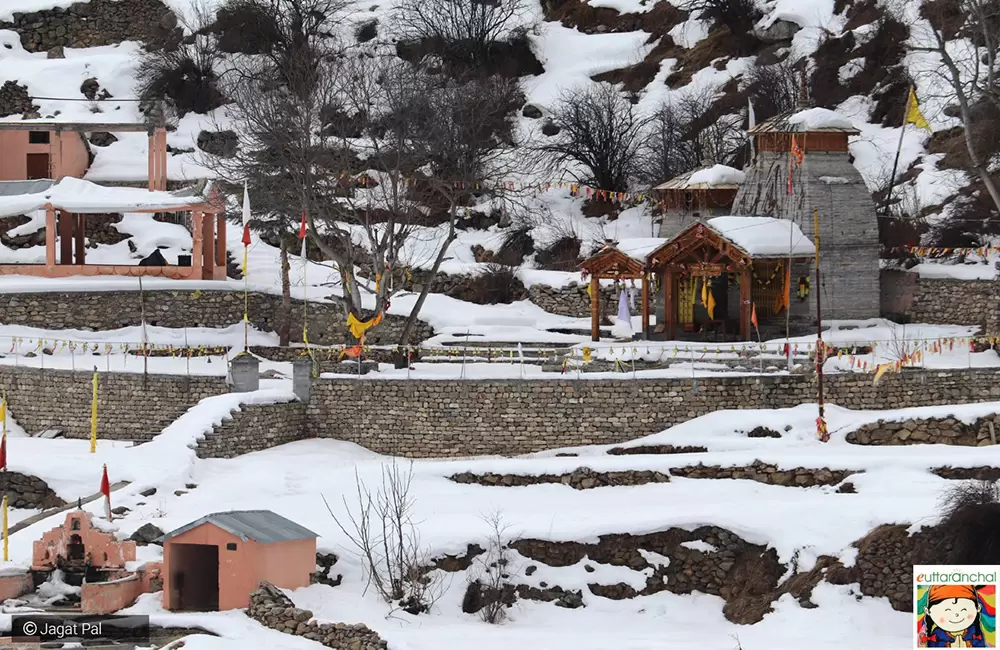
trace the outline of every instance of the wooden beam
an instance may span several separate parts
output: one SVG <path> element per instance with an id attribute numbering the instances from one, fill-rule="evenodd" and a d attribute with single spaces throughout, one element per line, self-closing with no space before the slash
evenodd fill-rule
<path id="1" fill-rule="evenodd" d="M 600 286 L 599 279 L 595 276 L 591 276 L 590 288 L 591 300 L 591 331 L 592 341 L 596 342 L 600 340 L 600 331 L 599 327 L 600 315 Z"/>
<path id="2" fill-rule="evenodd" d="M 225 216 L 220 214 L 216 219 L 216 258 L 215 262 L 217 267 L 225 268 L 228 262 L 227 255 L 227 236 L 226 227 L 227 225 Z"/>
<path id="3" fill-rule="evenodd" d="M 675 289 L 675 277 L 673 272 L 668 269 L 663 276 L 664 300 L 664 314 L 666 322 L 666 331 L 669 340 L 676 340 L 676 320 L 677 318 L 676 307 L 674 303 Z"/>
<path id="4" fill-rule="evenodd" d="M 202 278 L 203 260 L 203 239 L 204 225 L 203 227 L 204 214 L 199 211 L 194 211 L 191 218 L 192 246 L 192 265 L 195 269 L 193 275 L 200 279 Z"/>
<path id="5" fill-rule="evenodd" d="M 155 153 L 156 145 L 156 141 L 153 133 L 150 133 L 148 137 L 148 158 L 147 162 L 148 170 L 148 190 L 153 192 L 156 188 L 156 182 L 155 163 L 156 157 Z"/>

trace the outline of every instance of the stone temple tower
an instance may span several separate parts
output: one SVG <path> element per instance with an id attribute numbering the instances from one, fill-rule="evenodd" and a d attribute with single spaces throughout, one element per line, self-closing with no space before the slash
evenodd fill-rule
<path id="1" fill-rule="evenodd" d="M 733 215 L 765 216 L 794 219 L 806 236 L 815 241 L 814 209 L 819 209 L 818 234 L 822 287 L 815 287 L 815 275 L 811 279 L 809 302 L 815 314 L 815 291 L 822 291 L 822 319 L 866 319 L 880 316 L 879 247 L 876 206 L 861 176 L 852 163 L 848 148 L 848 138 L 859 133 L 850 122 L 831 110 L 801 106 L 751 128 L 749 134 L 755 146 L 755 156 L 734 201 Z"/>

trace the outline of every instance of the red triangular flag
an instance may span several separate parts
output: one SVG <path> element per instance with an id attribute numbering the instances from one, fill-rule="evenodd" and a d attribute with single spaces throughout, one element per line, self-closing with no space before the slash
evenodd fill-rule
<path id="1" fill-rule="evenodd" d="M 755 303 L 752 306 L 751 323 L 755 329 L 758 329 L 758 322 Z"/>
<path id="2" fill-rule="evenodd" d="M 106 465 L 104 465 L 100 489 L 100 493 L 105 496 L 105 514 L 109 522 L 112 518 L 110 499 L 111 492 L 107 469 Z"/>
<path id="3" fill-rule="evenodd" d="M 249 225 L 246 224 L 243 231 L 242 242 L 244 246 L 249 246 L 251 242 Z"/>
<path id="4" fill-rule="evenodd" d="M 2 440 L 0 440 L 0 469 L 5 470 L 7 469 L 7 462 L 6 439 L 6 434 L 3 434 Z"/>
<path id="5" fill-rule="evenodd" d="M 301 240 L 302 239 L 306 238 L 307 234 L 307 228 L 306 213 L 304 209 L 303 209 L 301 222 L 300 229 L 298 236 Z"/>

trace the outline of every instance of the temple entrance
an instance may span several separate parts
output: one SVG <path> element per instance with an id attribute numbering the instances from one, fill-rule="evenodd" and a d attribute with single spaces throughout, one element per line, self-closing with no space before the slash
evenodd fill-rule
<path id="1" fill-rule="evenodd" d="M 67 547 L 67 560 L 71 562 L 82 562 L 85 557 L 85 548 L 80 535 L 78 534 L 72 534 Z"/>
<path id="2" fill-rule="evenodd" d="M 675 293 L 677 297 L 675 318 L 678 325 L 677 337 L 682 340 L 687 339 L 715 341 L 737 340 L 739 332 L 739 282 L 731 278 L 729 274 L 724 273 L 719 275 L 691 276 L 683 276 L 675 279 L 677 286 Z M 730 305 L 736 307 L 732 311 Z"/>
<path id="3" fill-rule="evenodd" d="M 198 544 L 173 544 L 170 548 L 169 564 L 171 568 L 169 603 L 169 610 L 202 611 L 217 611 L 219 607 L 219 546 Z"/>

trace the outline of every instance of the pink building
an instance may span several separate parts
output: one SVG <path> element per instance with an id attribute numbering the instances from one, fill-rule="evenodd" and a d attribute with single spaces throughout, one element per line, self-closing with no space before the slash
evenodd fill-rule
<path id="1" fill-rule="evenodd" d="M 237 609 L 249 606 L 249 594 L 259 587 L 260 581 L 267 581 L 279 587 L 293 589 L 308 586 L 316 565 L 316 534 L 269 510 L 250 511 L 235 511 L 211 514 L 166 534 L 157 541 L 163 544 L 164 557 L 161 574 L 163 579 L 163 604 L 166 609 L 204 611 Z"/>

